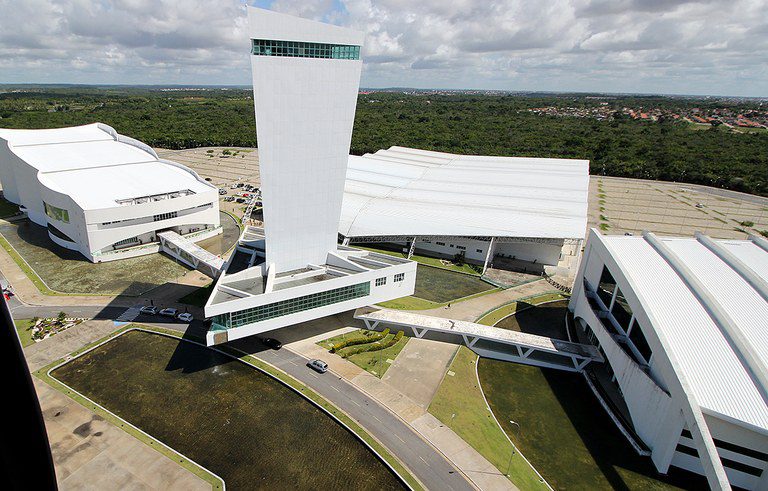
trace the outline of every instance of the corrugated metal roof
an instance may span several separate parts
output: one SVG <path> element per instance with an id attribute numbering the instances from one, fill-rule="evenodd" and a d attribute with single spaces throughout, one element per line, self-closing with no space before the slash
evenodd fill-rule
<path id="1" fill-rule="evenodd" d="M 665 337 L 701 408 L 768 430 L 768 408 L 747 369 L 740 360 L 735 347 L 731 345 L 699 299 L 673 269 L 643 237 L 605 236 L 602 240 L 627 276 L 640 300 L 653 325 L 642 327 L 654 329 Z M 734 270 L 709 249 L 693 238 L 660 238 L 703 285 L 763 359 L 768 359 L 768 303 Z M 768 280 L 768 253 L 747 241 L 724 241 L 715 241 L 732 252 L 754 272 Z"/>
<path id="2" fill-rule="evenodd" d="M 399 147 L 361 156 L 350 156 L 339 232 L 345 236 L 412 235 L 437 235 L 560 238 L 583 238 L 586 230 L 589 175 L 589 161 L 583 160 L 473 156 L 458 155 Z"/>

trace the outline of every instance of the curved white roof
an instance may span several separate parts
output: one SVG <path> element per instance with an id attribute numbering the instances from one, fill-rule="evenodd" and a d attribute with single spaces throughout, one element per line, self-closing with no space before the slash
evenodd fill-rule
<path id="1" fill-rule="evenodd" d="M 0 138 L 7 141 L 12 152 L 32 167 L 38 170 L 38 180 L 49 188 L 69 196 L 85 210 L 107 208 L 118 206 L 117 201 L 191 189 L 194 193 L 209 192 L 216 189 L 204 181 L 192 170 L 179 164 L 160 160 L 152 149 L 143 143 L 117 134 L 112 127 L 99 123 L 75 127 L 35 130 L 0 129 Z"/>
<path id="2" fill-rule="evenodd" d="M 360 156 L 350 155 L 339 231 L 342 235 L 355 237 L 391 235 L 433 236 L 437 235 L 551 238 L 584 238 L 586 230 L 589 175 L 589 162 L 584 160 L 477 156 L 458 155 L 399 147 Z"/>
<path id="3" fill-rule="evenodd" d="M 710 313 L 711 306 L 699 299 L 690 286 L 643 237 L 601 236 L 595 231 L 594 235 L 602 241 L 627 277 L 651 320 L 653 329 L 666 339 L 670 350 L 699 404 L 706 412 L 745 423 L 768 434 L 768 409 L 755 382 L 737 354 L 738 349 L 720 329 Z M 768 301 L 737 271 L 696 238 L 658 237 L 690 271 L 734 324 L 735 328 L 760 359 L 768 361 Z M 714 240 L 716 244 L 733 254 L 744 267 L 758 276 L 763 282 L 768 281 L 768 243 L 758 237 L 751 240 Z"/>

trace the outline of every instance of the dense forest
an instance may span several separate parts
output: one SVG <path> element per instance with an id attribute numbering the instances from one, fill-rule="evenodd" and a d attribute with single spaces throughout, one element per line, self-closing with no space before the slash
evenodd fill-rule
<path id="1" fill-rule="evenodd" d="M 599 104 L 614 107 L 670 108 L 684 110 L 688 108 L 730 104 L 732 109 L 747 111 L 754 108 L 744 101 L 728 102 L 665 97 L 622 97 L 598 98 L 581 95 L 518 95 L 406 94 L 399 92 L 376 92 L 359 96 L 355 127 L 352 142 L 352 153 L 359 154 L 397 145 L 457 153 L 518 156 L 580 158 L 591 160 L 591 174 L 597 174 L 698 183 L 764 195 L 768 195 L 768 131 L 738 133 L 724 127 L 696 130 L 689 124 L 673 120 L 639 121 L 618 115 L 607 120 L 539 115 L 528 110 L 541 106 L 586 107 Z M 146 88 L 93 88 L 71 87 L 30 89 L 0 93 L 0 128 L 36 128 L 57 127 L 101 121 L 114 127 L 119 131 L 156 147 L 179 148 L 206 146 L 257 146 L 251 92 L 245 89 L 165 90 Z"/>

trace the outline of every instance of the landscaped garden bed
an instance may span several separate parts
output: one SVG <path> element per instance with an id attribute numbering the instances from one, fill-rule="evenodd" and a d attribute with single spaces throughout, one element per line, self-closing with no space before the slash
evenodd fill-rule
<path id="1" fill-rule="evenodd" d="M 60 312 L 56 318 L 40 318 L 36 317 L 28 320 L 25 330 L 29 335 L 24 337 L 34 342 L 38 342 L 55 335 L 83 322 L 83 318 L 71 318 L 67 316 L 65 312 Z M 18 326 L 22 328 L 25 326 Z"/>
<path id="2" fill-rule="evenodd" d="M 393 334 L 387 328 L 383 332 L 360 330 L 321 341 L 316 344 L 350 361 L 361 368 L 380 378 L 384 375 L 408 341 L 408 337 L 404 336 L 403 330 Z"/>

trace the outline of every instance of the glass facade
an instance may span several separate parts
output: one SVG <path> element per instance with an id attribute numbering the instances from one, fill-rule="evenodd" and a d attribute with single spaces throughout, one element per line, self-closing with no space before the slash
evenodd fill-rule
<path id="1" fill-rule="evenodd" d="M 358 284 L 280 301 L 235 312 L 217 315 L 213 319 L 212 330 L 218 330 L 234 328 L 249 324 L 308 310 L 363 297 L 370 294 L 370 282 Z"/>
<path id="2" fill-rule="evenodd" d="M 360 60 L 360 46 L 305 42 L 253 39 L 251 54 L 259 56 L 272 56 L 291 57 L 314 58 L 335 59 L 356 60 Z"/>
<path id="3" fill-rule="evenodd" d="M 394 275 L 394 282 L 399 282 L 403 281 L 405 277 L 405 273 L 398 273 Z"/>
<path id="4" fill-rule="evenodd" d="M 59 208 L 44 202 L 44 206 L 46 215 L 52 219 L 60 221 L 64 223 L 69 223 L 69 218 L 68 211 L 65 209 Z"/>
<path id="5" fill-rule="evenodd" d="M 616 284 L 615 280 L 607 267 L 604 266 L 603 269 L 597 290 L 597 294 L 603 302 L 606 308 L 610 308 Z"/>
<path id="6" fill-rule="evenodd" d="M 649 362 L 652 355 L 652 351 L 639 324 L 635 321 L 629 335 L 629 339 L 642 357 L 645 363 Z"/>
<path id="7" fill-rule="evenodd" d="M 632 319 L 632 311 L 619 287 L 617 289 L 616 295 L 613 307 L 611 311 L 615 319 L 625 332 L 629 331 L 630 323 Z"/>

